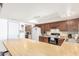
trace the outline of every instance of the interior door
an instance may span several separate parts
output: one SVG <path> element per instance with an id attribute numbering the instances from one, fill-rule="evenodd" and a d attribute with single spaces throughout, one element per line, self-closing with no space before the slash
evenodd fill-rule
<path id="1" fill-rule="evenodd" d="M 8 39 L 18 39 L 19 37 L 19 23 L 15 21 L 8 21 Z"/>

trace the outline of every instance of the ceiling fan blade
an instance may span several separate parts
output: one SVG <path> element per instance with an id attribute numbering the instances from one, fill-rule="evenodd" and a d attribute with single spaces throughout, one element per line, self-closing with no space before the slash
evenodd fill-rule
<path id="1" fill-rule="evenodd" d="M 0 7 L 2 8 L 3 7 L 3 3 L 0 3 Z"/>

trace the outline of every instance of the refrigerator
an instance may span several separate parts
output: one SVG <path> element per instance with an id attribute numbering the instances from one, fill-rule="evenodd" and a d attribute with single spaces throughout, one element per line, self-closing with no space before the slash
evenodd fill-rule
<path id="1" fill-rule="evenodd" d="M 41 36 L 41 28 L 37 27 L 33 27 L 32 30 L 32 40 L 39 41 L 39 36 Z"/>
<path id="2" fill-rule="evenodd" d="M 24 37 L 25 39 L 25 32 L 26 34 L 25 29 L 25 23 L 20 23 L 19 35 L 19 38 L 23 39 Z"/>

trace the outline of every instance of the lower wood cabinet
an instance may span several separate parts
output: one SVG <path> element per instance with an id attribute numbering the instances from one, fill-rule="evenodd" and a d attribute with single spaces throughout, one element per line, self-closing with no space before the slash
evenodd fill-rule
<path id="1" fill-rule="evenodd" d="M 48 37 L 46 37 L 40 36 L 39 39 L 39 41 L 48 43 Z"/>
<path id="2" fill-rule="evenodd" d="M 49 41 L 49 38 L 48 37 L 40 36 L 39 39 L 40 43 L 41 42 L 49 43 L 48 41 Z M 57 42 L 59 43 L 55 44 L 53 45 L 57 45 L 61 46 L 65 39 L 59 38 Z M 50 43 L 50 44 L 54 44 L 52 43 Z"/>
<path id="3" fill-rule="evenodd" d="M 60 45 L 60 47 L 63 43 L 65 39 L 59 39 L 58 41 L 58 45 Z"/>

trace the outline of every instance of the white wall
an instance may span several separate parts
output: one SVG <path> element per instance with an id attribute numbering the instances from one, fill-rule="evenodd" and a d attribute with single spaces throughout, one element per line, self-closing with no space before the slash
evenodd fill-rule
<path id="1" fill-rule="evenodd" d="M 0 51 L 5 51 L 6 50 L 3 44 L 3 41 L 6 40 L 7 40 L 7 20 L 3 19 L 0 19 Z"/>

